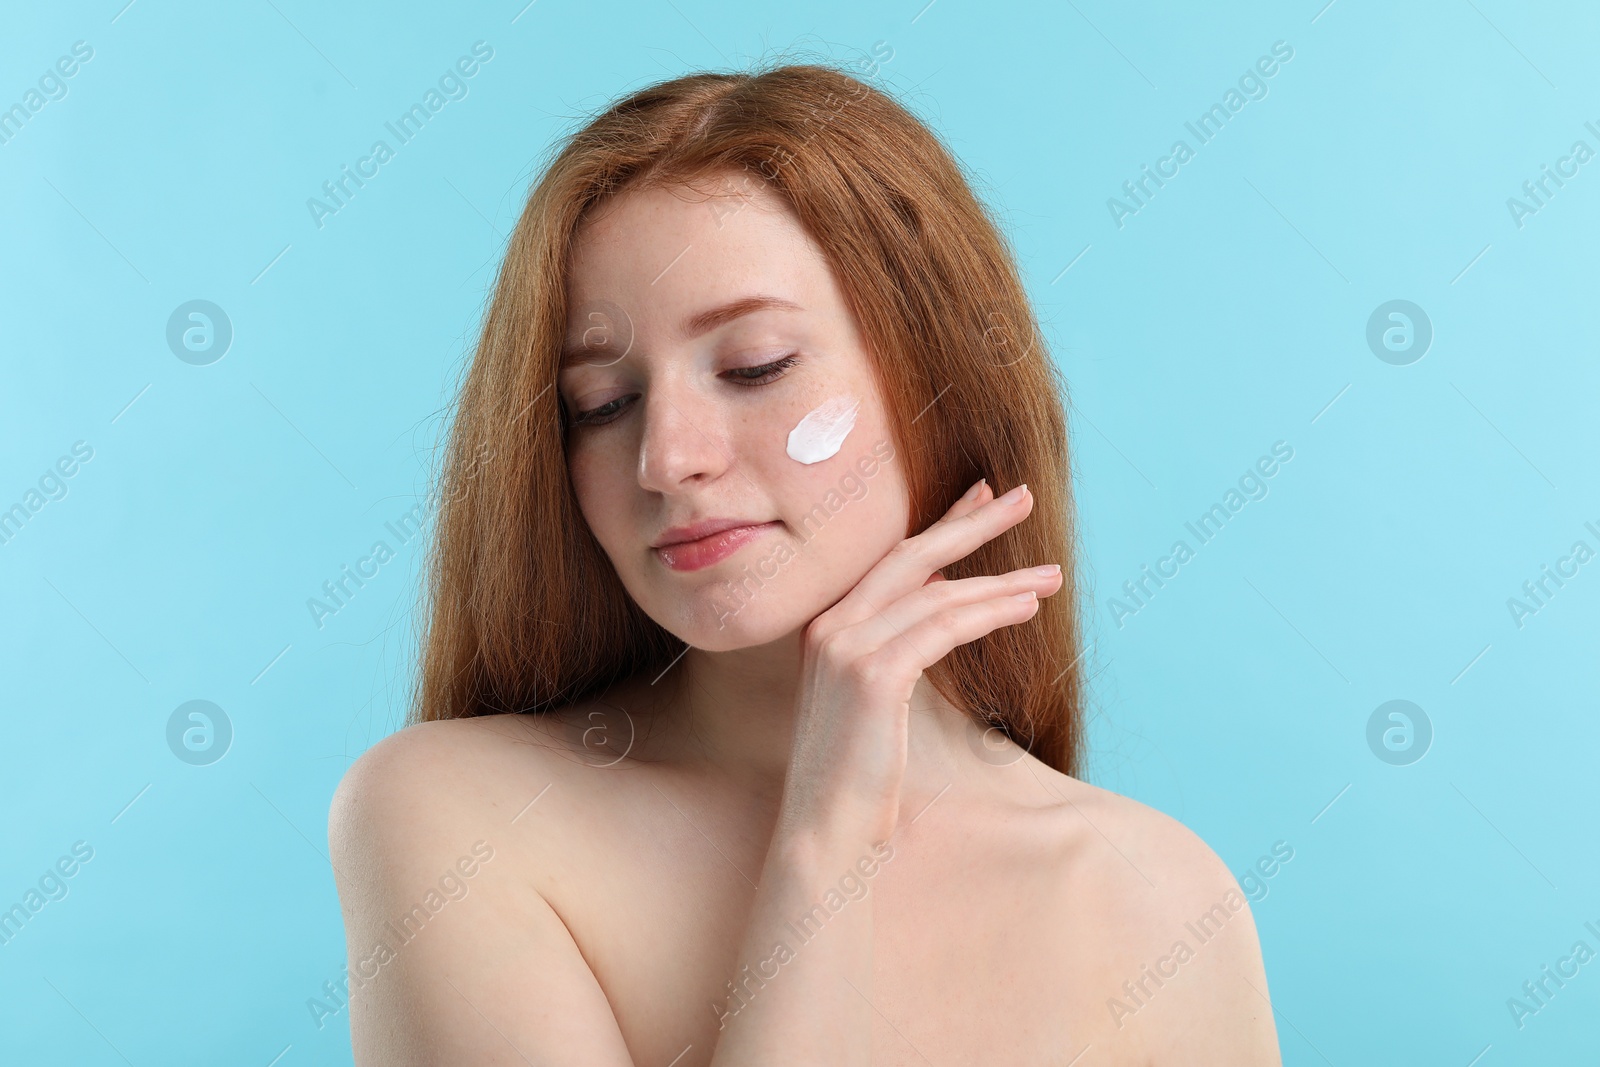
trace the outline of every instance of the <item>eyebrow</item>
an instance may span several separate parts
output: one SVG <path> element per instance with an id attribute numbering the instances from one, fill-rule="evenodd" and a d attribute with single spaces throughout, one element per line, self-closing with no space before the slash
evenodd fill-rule
<path id="1" fill-rule="evenodd" d="M 757 294 L 739 298 L 724 304 L 698 313 L 688 318 L 683 324 L 680 332 L 685 339 L 695 338 L 746 315 L 765 310 L 803 311 L 801 306 L 784 298 L 762 294 Z"/>
<path id="2" fill-rule="evenodd" d="M 685 339 L 693 339 L 747 315 L 766 310 L 804 311 L 802 306 L 788 299 L 766 294 L 755 294 L 742 297 L 691 315 L 680 325 L 680 334 Z M 579 343 L 565 345 L 562 349 L 559 366 L 564 367 L 579 360 L 595 350 L 582 344 L 580 339 Z"/>

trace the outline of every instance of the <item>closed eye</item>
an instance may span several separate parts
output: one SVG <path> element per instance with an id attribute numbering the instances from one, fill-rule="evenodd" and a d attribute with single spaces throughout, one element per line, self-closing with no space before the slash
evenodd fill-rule
<path id="1" fill-rule="evenodd" d="M 798 354 L 790 353 L 773 362 L 746 368 L 735 368 L 725 372 L 721 376 L 741 386 L 761 386 L 776 380 L 800 362 Z M 624 413 L 626 406 L 637 398 L 637 394 L 630 394 L 613 400 L 591 409 L 575 413 L 570 421 L 572 426 L 599 426 L 614 420 Z"/>
<path id="2" fill-rule="evenodd" d="M 724 376 L 742 385 L 763 385 L 780 377 L 799 362 L 798 354 L 790 353 L 770 363 L 748 368 L 738 368 L 725 372 Z"/>

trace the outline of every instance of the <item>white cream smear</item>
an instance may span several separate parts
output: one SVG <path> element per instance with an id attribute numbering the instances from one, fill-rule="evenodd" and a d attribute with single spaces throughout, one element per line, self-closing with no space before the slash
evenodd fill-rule
<path id="1" fill-rule="evenodd" d="M 787 454 L 797 462 L 808 465 L 828 459 L 837 454 L 846 438 L 853 428 L 859 407 L 859 400 L 849 394 L 829 399 L 805 415 L 787 436 Z"/>

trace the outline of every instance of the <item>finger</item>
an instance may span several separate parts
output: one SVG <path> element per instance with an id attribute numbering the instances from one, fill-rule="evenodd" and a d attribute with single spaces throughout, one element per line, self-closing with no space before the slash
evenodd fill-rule
<path id="1" fill-rule="evenodd" d="M 1030 620 L 1037 612 L 1039 604 L 1037 596 L 1030 592 L 993 598 L 934 613 L 869 655 L 880 669 L 893 673 L 913 673 L 929 669 L 955 648 L 984 636 L 997 629 Z"/>
<path id="2" fill-rule="evenodd" d="M 1003 496 L 980 505 L 970 512 L 948 521 L 937 522 L 921 533 L 900 542 L 862 578 L 834 609 L 841 625 L 853 625 L 923 585 L 931 573 L 970 554 L 975 549 L 1023 520 L 1031 512 L 1033 497 L 1024 484 Z"/>
<path id="3" fill-rule="evenodd" d="M 1049 596 L 1062 588 L 1064 579 L 1058 564 L 1014 570 L 1005 574 L 944 581 L 925 585 L 848 629 L 852 646 L 864 650 L 875 649 L 912 630 L 923 621 L 939 613 L 994 599 L 1030 592 L 1039 597 Z"/>
<path id="4" fill-rule="evenodd" d="M 994 494 L 986 479 L 980 479 L 937 521 L 947 521 L 970 513 L 994 498 Z"/>
<path id="5" fill-rule="evenodd" d="M 981 479 L 952 506 L 938 522 L 944 522 L 959 518 L 971 513 L 994 498 L 993 491 L 985 479 Z M 936 570 L 928 577 L 927 582 L 944 581 L 946 577 Z"/>

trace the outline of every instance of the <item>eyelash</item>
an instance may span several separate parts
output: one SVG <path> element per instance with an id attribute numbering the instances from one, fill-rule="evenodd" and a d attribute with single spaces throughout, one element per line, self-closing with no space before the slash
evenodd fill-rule
<path id="1" fill-rule="evenodd" d="M 798 353 L 790 353 L 770 363 L 748 368 L 739 368 L 726 372 L 724 376 L 742 386 L 760 386 L 768 384 L 780 377 L 799 362 Z M 624 396 L 589 410 L 576 413 L 571 420 L 574 427 L 603 425 L 619 417 L 628 401 L 632 400 L 633 396 Z"/>

